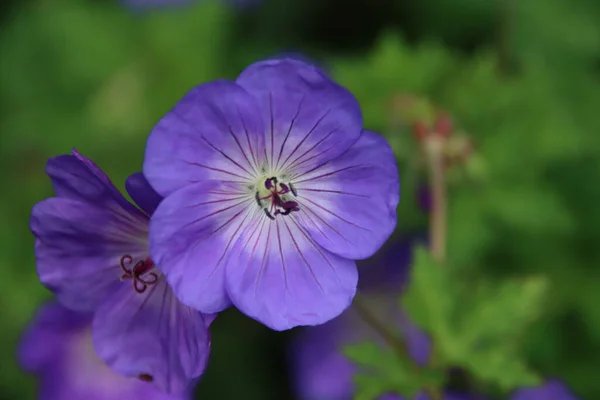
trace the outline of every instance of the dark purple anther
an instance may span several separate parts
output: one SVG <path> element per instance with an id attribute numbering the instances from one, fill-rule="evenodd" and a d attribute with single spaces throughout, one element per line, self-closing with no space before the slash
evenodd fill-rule
<path id="1" fill-rule="evenodd" d="M 290 191 L 289 187 L 285 184 L 284 183 L 280 183 L 280 186 L 282 190 L 277 194 L 285 194 L 289 192 Z"/>
<path id="2" fill-rule="evenodd" d="M 293 184 L 290 181 L 289 186 L 291 191 L 294 196 L 297 197 L 297 192 Z"/>
<path id="3" fill-rule="evenodd" d="M 265 184 L 265 188 L 269 190 L 273 189 L 274 187 L 277 183 L 277 178 L 273 177 L 271 178 L 266 179 Z"/>
<path id="4" fill-rule="evenodd" d="M 147 273 L 153 269 L 154 265 L 153 261 L 149 258 L 137 262 L 131 270 L 126 267 L 133 262 L 133 258 L 129 255 L 126 255 L 121 258 L 120 263 L 122 269 L 124 273 L 121 277 L 121 280 L 132 279 L 133 287 L 137 293 L 144 293 L 149 285 L 157 284 L 158 276 L 155 272 L 148 273 L 148 278 L 142 277 Z"/>
<path id="5" fill-rule="evenodd" d="M 267 208 L 264 208 L 264 211 L 268 218 L 272 220 L 275 220 L 275 217 L 271 214 Z"/>
<path id="6" fill-rule="evenodd" d="M 260 207 L 262 208 L 262 204 L 259 194 L 259 192 L 256 192 L 255 197 L 255 199 L 259 206 Z"/>

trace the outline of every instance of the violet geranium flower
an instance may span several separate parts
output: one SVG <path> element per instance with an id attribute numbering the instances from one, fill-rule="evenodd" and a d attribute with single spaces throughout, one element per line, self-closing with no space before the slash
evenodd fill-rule
<path id="1" fill-rule="evenodd" d="M 73 312 L 55 303 L 49 303 L 41 308 L 24 334 L 18 348 L 18 362 L 23 369 L 35 375 L 39 380 L 38 399 L 47 400 L 190 400 L 190 394 L 167 394 L 159 390 L 151 384 L 117 374 L 107 367 L 104 362 L 97 357 L 92 346 L 91 329 L 92 315 Z M 154 335 L 152 331 L 146 331 L 146 335 Z"/>
<path id="2" fill-rule="evenodd" d="M 511 396 L 510 400 L 577 400 L 577 398 L 569 389 L 565 384 L 557 380 L 549 380 L 541 386 L 529 388 L 522 388 L 518 390 Z"/>
<path id="3" fill-rule="evenodd" d="M 149 256 L 147 242 L 149 218 L 161 199 L 139 173 L 129 177 L 126 184 L 127 191 L 140 208 L 128 202 L 114 186 L 106 175 L 91 161 L 74 151 L 72 155 L 64 155 L 49 159 L 46 170 L 51 179 L 56 196 L 39 202 L 32 210 L 30 226 L 36 238 L 35 251 L 37 269 L 41 282 L 55 293 L 61 304 L 75 311 L 94 313 L 92 333 L 96 352 L 114 371 L 123 375 L 153 382 L 165 392 L 183 392 L 204 372 L 210 352 L 210 337 L 208 328 L 215 316 L 201 314 L 179 302 Z"/>
<path id="4" fill-rule="evenodd" d="M 154 214 L 150 230 L 150 252 L 181 301 L 203 312 L 217 312 L 233 304 L 244 313 L 275 330 L 284 330 L 301 325 L 317 325 L 336 317 L 348 307 L 354 297 L 358 278 L 355 260 L 369 257 L 384 243 L 395 228 L 399 189 L 398 171 L 393 153 L 385 138 L 363 129 L 361 111 L 355 98 L 316 67 L 297 60 L 281 59 L 263 61 L 250 65 L 235 81 L 219 80 L 195 87 L 156 125 L 148 140 L 143 169 L 150 184 L 165 198 Z"/>
<path id="5" fill-rule="evenodd" d="M 359 368 L 341 353 L 344 346 L 370 340 L 386 345 L 382 338 L 368 325 L 353 308 L 349 308 L 339 317 L 320 326 L 304 328 L 295 339 L 290 350 L 290 358 L 293 384 L 300 400 L 350 400 L 354 394 L 353 376 Z M 374 257 L 360 265 L 362 297 L 375 317 L 392 324 L 392 329 L 401 329 L 408 344 L 409 353 L 417 363 L 422 365 L 428 362 L 430 351 L 430 340 L 411 323 L 396 303 L 402 289 L 406 286 L 414 239 L 402 239 L 388 244 Z M 403 400 L 401 396 L 395 393 L 389 393 L 376 400 Z M 422 400 L 426 398 L 422 392 L 417 399 Z M 445 400 L 456 399 L 450 395 Z"/>

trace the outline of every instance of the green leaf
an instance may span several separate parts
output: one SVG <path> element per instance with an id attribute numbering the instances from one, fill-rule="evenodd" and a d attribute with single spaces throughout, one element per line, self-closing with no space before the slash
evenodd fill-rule
<path id="1" fill-rule="evenodd" d="M 417 247 L 414 253 L 414 263 L 412 271 L 411 285 L 402 298 L 402 305 L 408 312 L 415 323 L 432 334 L 435 341 L 440 340 L 444 341 L 449 334 L 451 317 L 454 312 L 455 303 L 455 297 L 452 292 L 449 283 L 448 270 L 439 266 L 433 261 L 425 248 Z"/>
<path id="2" fill-rule="evenodd" d="M 344 347 L 344 354 L 351 360 L 359 366 L 360 371 L 355 377 L 356 389 L 355 400 L 372 400 L 386 393 L 392 392 L 411 397 L 417 394 L 424 384 L 431 384 L 432 376 L 427 376 L 428 381 L 425 383 L 417 370 L 413 368 L 412 359 L 401 357 L 391 349 L 371 342 L 358 343 Z"/>
<path id="3" fill-rule="evenodd" d="M 439 266 L 433 261 L 425 249 L 417 248 L 411 286 L 401 300 L 403 305 L 417 324 L 431 335 L 435 343 L 436 361 L 445 367 L 456 366 L 464 368 L 482 381 L 493 384 L 502 390 L 508 391 L 517 387 L 540 383 L 539 377 L 529 370 L 520 350 L 522 336 L 530 324 L 536 320 L 542 310 L 544 297 L 547 287 L 547 280 L 536 277 L 497 283 L 479 281 L 464 283 L 453 274 L 449 265 Z"/>

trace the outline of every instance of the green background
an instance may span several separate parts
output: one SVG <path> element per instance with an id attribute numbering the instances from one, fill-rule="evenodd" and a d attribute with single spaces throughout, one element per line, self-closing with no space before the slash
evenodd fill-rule
<path id="1" fill-rule="evenodd" d="M 115 2 L 84 0 L 11 1 L 2 3 L 0 25 L 0 267 L 0 357 L 0 398 L 34 399 L 35 381 L 20 371 L 14 361 L 15 346 L 23 327 L 40 303 L 51 296 L 38 282 L 34 268 L 33 239 L 28 229 L 29 211 L 36 202 L 52 194 L 44 169 L 46 158 L 76 149 L 96 161 L 121 188 L 126 176 L 141 167 L 145 138 L 153 125 L 193 85 L 217 78 L 234 78 L 247 64 L 286 51 L 299 51 L 314 60 L 357 96 L 363 108 L 366 127 L 386 135 L 397 152 L 403 185 L 397 235 L 423 228 L 427 218 L 415 205 L 414 191 L 422 176 L 413 166 L 416 151 L 404 127 L 397 123 L 399 111 L 392 106 L 392 98 L 408 93 L 423 97 L 451 112 L 458 126 L 472 137 L 477 147 L 477 162 L 469 165 L 469 174 L 457 176 L 450 191 L 449 230 L 449 259 L 466 281 L 474 276 L 501 277 L 535 274 L 549 280 L 549 293 L 541 316 L 523 339 L 523 358 L 542 375 L 564 379 L 582 399 L 600 399 L 600 157 L 600 3 L 594 0 L 545 0 L 509 1 L 452 0 L 406 1 L 272 0 L 243 11 L 212 0 L 191 6 L 134 13 Z M 198 399 L 293 399 L 287 369 L 287 342 L 296 332 L 275 333 L 229 309 L 214 324 L 211 364 L 198 390 Z"/>

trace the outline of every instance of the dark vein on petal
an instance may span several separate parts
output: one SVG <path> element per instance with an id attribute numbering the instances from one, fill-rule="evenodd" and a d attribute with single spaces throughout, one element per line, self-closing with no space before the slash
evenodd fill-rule
<path id="1" fill-rule="evenodd" d="M 365 165 L 353 165 L 355 166 L 350 166 L 346 167 L 333 171 L 316 176 L 312 177 L 302 180 L 295 180 L 294 183 L 295 184 L 312 181 L 326 177 L 332 176 L 338 173 L 353 169 L 365 167 Z M 303 174 L 304 175 L 307 173 Z"/>
<path id="2" fill-rule="evenodd" d="M 248 179 L 247 177 L 243 177 L 244 181 L 237 181 L 231 180 L 219 179 L 219 182 L 222 183 L 229 183 L 243 185 L 247 185 L 248 183 Z M 206 180 L 187 180 L 188 183 L 202 183 L 206 182 Z"/>
<path id="3" fill-rule="evenodd" d="M 336 277 L 338 281 L 338 282 L 341 286 L 341 281 L 334 266 L 332 265 L 330 261 L 322 251 L 322 250 L 321 246 L 316 243 L 310 236 L 296 221 L 292 220 L 292 221 L 297 227 L 301 233 L 302 233 L 309 243 L 313 245 L 313 246 L 329 266 Z"/>
<path id="4" fill-rule="evenodd" d="M 312 204 L 344 222 L 355 227 L 366 231 L 371 232 L 371 230 L 360 226 L 352 222 L 345 219 L 328 209 L 314 202 L 308 198 L 304 198 L 304 199 Z"/>
<path id="5" fill-rule="evenodd" d="M 250 139 L 250 137 L 245 121 L 239 108 L 239 106 L 236 106 L 245 134 L 248 146 L 249 151 L 252 159 L 254 163 L 253 167 L 256 172 L 258 168 L 258 164 L 254 153 Z"/>
<path id="6" fill-rule="evenodd" d="M 364 198 L 371 198 L 371 196 L 368 196 L 360 194 L 336 190 L 330 190 L 322 189 L 308 188 L 302 187 L 302 192 L 308 191 L 309 192 L 328 193 L 344 195 L 359 197 Z"/>
<path id="7" fill-rule="evenodd" d="M 252 176 L 252 175 L 247 169 L 242 166 L 232 158 L 220 149 L 219 149 L 206 139 L 206 138 L 202 137 L 203 140 L 213 149 L 219 153 L 225 158 L 231 162 L 243 171 L 250 176 Z"/>
<path id="8" fill-rule="evenodd" d="M 141 310 L 145 307 L 148 302 L 150 298 L 156 290 L 159 285 L 152 285 L 151 289 L 150 290 L 139 305 L 137 309 L 132 316 L 132 317 L 127 327 L 128 331 L 131 326 L 131 324 L 133 320 Z M 136 295 L 138 294 L 134 294 L 134 296 Z"/>
<path id="9" fill-rule="evenodd" d="M 169 286 L 167 282 L 164 282 L 165 289 L 163 292 L 162 300 L 161 302 L 161 306 L 158 318 L 158 322 L 159 326 L 157 326 L 157 331 L 161 330 L 160 329 L 160 321 L 162 320 L 164 313 L 165 303 L 165 299 L 167 295 Z"/>
<path id="10" fill-rule="evenodd" d="M 217 262 L 216 265 L 217 266 L 221 263 L 232 244 L 234 240 L 238 238 L 238 233 L 244 225 L 245 222 L 250 214 L 250 212 L 247 212 L 243 219 L 240 222 L 238 226 L 235 230 L 231 235 L 227 244 L 221 256 Z M 227 224 L 232 220 L 241 214 L 241 212 L 240 212 L 230 219 L 226 224 Z M 212 233 L 215 233 L 218 231 L 218 228 L 217 230 Z"/>
<path id="11" fill-rule="evenodd" d="M 341 233 L 330 224 L 310 207 L 304 203 L 302 203 L 302 210 L 311 212 L 314 216 L 320 220 L 320 222 L 327 226 L 330 229 L 336 233 L 343 239 L 347 242 L 351 244 L 353 244 Z M 327 239 L 331 241 L 326 235 L 324 235 Z"/>
<path id="12" fill-rule="evenodd" d="M 261 222 L 261 225 L 259 230 L 254 230 L 250 235 L 243 248 L 242 247 L 242 252 L 244 252 L 251 241 L 255 235 L 256 234 L 258 234 L 256 241 L 250 254 L 249 258 L 253 257 L 256 250 L 257 245 L 267 220 L 266 218 L 260 218 L 263 214 L 261 213 L 260 212 L 259 217 Z M 255 213 L 253 217 L 253 220 L 257 219 L 255 218 L 257 214 Z"/>
<path id="13" fill-rule="evenodd" d="M 290 237 L 300 256 L 308 268 L 313 278 L 319 287 L 322 292 L 324 292 L 324 290 L 317 278 L 310 264 L 305 257 L 298 244 L 296 240 L 296 239 L 292 233 L 290 228 L 288 225 L 287 221 L 284 221 L 287 230 L 290 235 Z M 303 230 L 302 229 L 297 223 L 296 225 L 301 232 Z M 294 222 L 296 221 L 291 220 Z"/>
<path id="14" fill-rule="evenodd" d="M 182 229 L 190 226 L 207 218 L 214 216 L 232 209 L 245 203 L 251 201 L 253 201 L 253 199 L 247 199 L 242 201 L 224 208 L 218 210 L 196 219 L 187 223 L 181 227 Z"/>
<path id="15" fill-rule="evenodd" d="M 271 232 L 272 224 L 269 224 L 268 227 L 267 235 L 265 243 L 264 250 L 259 270 L 257 274 L 257 277 L 255 281 L 255 298 L 258 294 L 258 284 L 263 272 L 266 265 L 267 254 L 268 252 L 270 241 Z M 250 258 L 246 268 L 246 270 L 247 270 L 250 264 L 251 259 Z M 258 239 L 257 237 L 257 243 L 258 241 L 259 237 Z"/>
<path id="16" fill-rule="evenodd" d="M 273 111 L 272 96 L 272 92 L 269 92 L 269 99 L 270 117 L 270 121 L 271 143 L 271 156 L 269 162 L 271 169 L 273 169 L 274 153 L 274 118 Z"/>
<path id="17" fill-rule="evenodd" d="M 230 198 L 213 200 L 186 206 L 186 208 L 193 208 L 209 204 L 219 203 L 223 203 L 231 201 L 233 201 L 249 197 L 246 195 L 241 195 L 243 196 L 234 197 Z"/>
<path id="18" fill-rule="evenodd" d="M 288 169 L 296 169 L 303 164 L 304 164 L 310 161 L 318 158 L 322 156 L 337 146 L 333 145 L 318 153 L 314 154 L 307 158 L 306 158 L 299 162 L 289 166 Z M 320 163 L 319 167 L 323 166 L 324 164 L 330 162 L 330 160 L 328 160 L 324 163 Z M 299 174 L 294 177 L 296 178 L 303 175 L 303 173 Z M 313 170 L 315 169 L 311 169 L 311 171 Z"/>
<path id="19" fill-rule="evenodd" d="M 162 323 L 166 329 L 165 335 L 166 335 L 167 350 L 166 348 L 167 354 L 168 364 L 169 366 L 173 365 L 175 356 L 173 349 L 173 344 L 171 335 L 172 331 L 170 322 L 171 322 L 173 298 L 172 296 L 166 296 L 168 304 L 167 308 L 168 310 L 165 317 L 166 321 Z M 167 385 L 171 391 L 171 385 L 173 378 L 173 368 L 168 367 L 167 370 Z M 159 330 L 158 334 L 160 335 L 163 333 Z M 167 292 L 166 286 L 163 293 Z"/>
<path id="20" fill-rule="evenodd" d="M 208 276 L 209 280 L 214 274 L 227 254 L 227 252 L 234 240 L 238 238 L 237 235 L 243 226 L 245 221 L 252 212 L 248 209 L 244 210 L 244 209 L 238 213 L 231 218 L 218 228 L 212 232 L 209 236 L 215 233 L 227 225 L 236 218 L 244 211 L 247 211 L 247 213 L 233 233 L 231 235 L 228 242 L 219 259 L 215 264 L 213 269 Z M 200 239 L 193 245 L 194 247 L 207 237 L 204 237 Z"/>
<path id="21" fill-rule="evenodd" d="M 282 243 L 281 240 L 281 234 L 280 230 L 279 221 L 276 221 L 276 225 L 278 242 L 279 254 L 282 265 L 283 273 L 284 277 L 285 289 L 288 290 L 287 274 L 285 260 Z"/>
<path id="22" fill-rule="evenodd" d="M 293 117 L 286 135 L 281 145 L 275 169 L 277 170 L 286 143 L 289 137 L 294 125 L 297 118 L 300 112 L 303 103 L 305 98 L 304 94 L 298 105 L 297 111 Z"/>
<path id="23" fill-rule="evenodd" d="M 226 117 L 223 113 L 219 108 L 215 108 L 215 112 L 216 110 L 220 116 L 227 127 L 230 134 L 233 138 L 237 145 L 244 158 L 245 158 L 248 163 L 248 167 L 249 165 L 256 173 L 252 164 L 246 154 L 237 136 L 233 131 L 233 130 Z M 241 117 L 241 112 L 240 114 L 240 119 Z M 239 113 L 239 109 L 238 107 L 238 111 Z"/>
<path id="24" fill-rule="evenodd" d="M 216 190 L 208 190 L 204 193 L 210 194 L 221 195 L 229 196 L 248 195 L 243 191 L 234 191 Z"/>
<path id="25" fill-rule="evenodd" d="M 319 118 L 315 124 L 303 138 L 295 147 L 293 150 L 287 157 L 284 161 L 282 165 L 282 169 L 286 165 L 288 161 L 296 152 L 300 147 L 307 139 L 317 128 L 321 122 L 325 119 L 326 116 L 330 113 L 331 109 L 328 109 L 324 114 L 324 115 Z"/>
<path id="26" fill-rule="evenodd" d="M 194 166 L 205 168 L 212 171 L 224 173 L 230 175 L 244 179 L 246 179 L 246 177 L 229 171 L 213 167 L 206 166 L 206 165 L 195 162 L 190 162 L 186 161 L 187 164 Z"/>
<path id="27" fill-rule="evenodd" d="M 303 206 L 302 210 L 303 214 L 303 215 L 326 239 L 333 243 L 333 242 L 320 226 L 316 223 L 306 211 Z M 314 211 L 310 210 L 314 215 Z M 327 225 L 326 221 L 324 225 Z"/>
<path id="28" fill-rule="evenodd" d="M 295 166 L 302 164 L 304 161 L 300 162 L 298 161 L 300 160 L 305 156 L 311 152 L 320 145 L 326 140 L 334 133 L 338 131 L 341 127 L 339 126 L 332 130 L 311 147 L 293 161 L 291 163 L 287 168 L 291 169 Z M 308 158 L 308 160 L 304 160 L 307 161 L 313 159 L 322 154 L 324 153 L 322 152 Z M 329 150 L 328 148 L 325 152 Z"/>
<path id="29" fill-rule="evenodd" d="M 248 157 L 245 152 L 239 140 L 232 130 L 231 126 L 228 125 L 228 129 L 230 133 L 234 139 L 241 153 L 248 163 L 248 165 L 252 168 L 254 173 L 256 173 L 256 170 Z"/>

